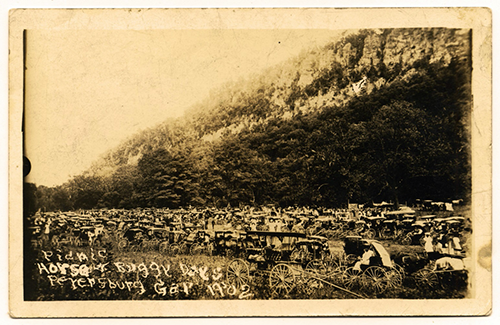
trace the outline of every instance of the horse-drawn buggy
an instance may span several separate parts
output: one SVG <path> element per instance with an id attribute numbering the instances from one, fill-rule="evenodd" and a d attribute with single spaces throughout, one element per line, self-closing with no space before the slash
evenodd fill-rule
<path id="1" fill-rule="evenodd" d="M 359 289 L 367 293 L 371 293 L 377 295 L 382 293 L 389 288 L 396 288 L 402 285 L 403 276 L 399 266 L 392 261 L 390 255 L 382 244 L 375 240 L 363 239 L 359 236 L 350 236 L 345 239 L 344 245 L 345 257 L 345 269 L 342 274 L 342 281 L 345 288 L 350 290 Z"/>
<path id="2" fill-rule="evenodd" d="M 418 270 L 412 274 L 416 286 L 422 289 L 427 290 L 442 288 L 448 286 L 451 288 L 456 289 L 467 284 L 468 272 L 463 256 L 443 256 L 429 263 L 423 268 Z"/>
<path id="3" fill-rule="evenodd" d="M 244 231 L 228 230 L 219 230 L 214 232 L 213 249 L 213 255 L 232 257 L 246 257 L 247 248 L 254 246 L 254 239 L 248 233 Z"/>
<path id="4" fill-rule="evenodd" d="M 194 228 L 184 240 L 180 242 L 180 254 L 186 254 L 197 255 L 205 253 L 209 255 L 212 255 L 213 246 L 212 242 L 211 235 L 208 231 L 202 229 Z"/>
<path id="5" fill-rule="evenodd" d="M 186 236 L 187 236 L 186 232 L 179 230 L 168 230 L 164 235 L 163 241 L 160 242 L 159 247 L 159 252 L 163 254 L 170 255 L 177 255 L 181 253 L 181 250 L 185 250 L 185 248 L 180 246 L 181 244 Z"/>
<path id="6" fill-rule="evenodd" d="M 246 259 L 233 259 L 227 266 L 226 274 L 228 282 L 238 287 L 248 284 L 254 277 L 268 277 L 268 286 L 273 297 L 286 296 L 296 288 L 303 288 L 311 294 L 325 283 L 349 292 L 356 296 L 360 296 L 333 284 L 324 270 L 328 270 L 325 265 L 328 260 L 326 252 L 327 248 L 327 242 L 324 237 L 307 237 L 305 233 L 256 231 L 250 231 L 246 234 L 253 239 L 251 244 L 246 247 Z"/>

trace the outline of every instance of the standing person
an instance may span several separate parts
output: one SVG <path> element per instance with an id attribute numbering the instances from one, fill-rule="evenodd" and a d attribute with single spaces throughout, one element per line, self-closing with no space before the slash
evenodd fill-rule
<path id="1" fill-rule="evenodd" d="M 51 229 L 50 229 L 52 221 L 50 217 L 48 217 L 46 222 L 44 226 L 44 241 L 47 242 L 45 243 L 50 242 L 51 238 L 50 239 Z"/>
<path id="2" fill-rule="evenodd" d="M 435 256 L 434 251 L 433 238 L 431 237 L 429 232 L 426 232 L 424 236 L 424 249 L 427 254 L 428 257 L 432 259 Z"/>
<path id="3" fill-rule="evenodd" d="M 270 218 L 268 222 L 268 231 L 269 231 L 273 232 L 277 230 L 275 230 L 275 226 L 274 219 L 272 218 Z"/>

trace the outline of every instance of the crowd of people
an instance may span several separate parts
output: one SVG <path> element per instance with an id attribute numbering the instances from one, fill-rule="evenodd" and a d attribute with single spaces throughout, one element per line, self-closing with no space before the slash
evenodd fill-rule
<path id="1" fill-rule="evenodd" d="M 210 232 L 217 230 L 289 232 L 295 232 L 326 237 L 330 239 L 342 238 L 348 235 L 359 235 L 363 237 L 380 238 L 390 230 L 392 235 L 391 239 L 404 238 L 416 238 L 416 244 L 422 244 L 426 252 L 431 255 L 435 253 L 462 254 L 462 247 L 459 234 L 464 230 L 465 223 L 470 221 L 461 216 L 451 215 L 447 218 L 437 218 L 433 216 L 423 216 L 409 208 L 401 208 L 395 211 L 389 206 L 356 207 L 348 209 L 338 209 L 299 207 L 280 208 L 273 206 L 250 207 L 246 206 L 235 208 L 227 207 L 222 209 L 208 208 L 161 209 L 157 208 L 117 209 L 84 210 L 69 212 L 38 212 L 28 220 L 27 229 L 33 234 L 42 238 L 46 241 L 50 241 L 54 235 L 78 231 L 85 234 L 90 243 L 104 233 L 122 233 L 133 227 L 153 227 L 178 231 L 186 231 L 193 228 L 204 229 Z M 415 242 L 406 242 L 406 244 L 415 244 Z"/>

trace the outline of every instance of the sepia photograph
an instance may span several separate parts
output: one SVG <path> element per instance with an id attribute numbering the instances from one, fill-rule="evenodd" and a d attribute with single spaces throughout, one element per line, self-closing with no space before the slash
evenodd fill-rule
<path id="1" fill-rule="evenodd" d="M 174 9 L 14 10 L 10 12 L 10 213 L 10 313 L 17 317 L 192 316 L 399 315 L 486 315 L 491 310 L 491 12 L 482 8 L 371 9 Z"/>

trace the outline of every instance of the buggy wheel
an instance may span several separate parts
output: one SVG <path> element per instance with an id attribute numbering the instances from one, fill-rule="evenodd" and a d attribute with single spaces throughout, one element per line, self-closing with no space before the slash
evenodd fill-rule
<path id="1" fill-rule="evenodd" d="M 171 255 L 177 255 L 181 254 L 181 249 L 179 245 L 177 244 L 172 244 L 170 245 L 169 246 L 169 250 Z"/>
<path id="2" fill-rule="evenodd" d="M 401 287 L 403 283 L 403 278 L 401 274 L 396 267 L 392 267 L 385 270 L 385 276 L 387 280 L 387 284 L 389 288 L 395 289 Z"/>
<path id="3" fill-rule="evenodd" d="M 405 270 L 401 265 L 394 263 L 393 264 L 393 268 L 396 269 L 399 274 L 401 278 L 401 283 L 404 279 L 406 274 L 405 271 Z"/>
<path id="4" fill-rule="evenodd" d="M 135 244 L 130 245 L 130 251 L 135 252 L 140 252 L 141 250 L 141 244 L 139 244 L 135 243 Z"/>
<path id="5" fill-rule="evenodd" d="M 54 235 L 51 240 L 52 245 L 56 247 L 60 246 L 59 245 L 59 236 L 55 235 Z"/>
<path id="6" fill-rule="evenodd" d="M 238 288 L 242 288 L 246 284 L 249 282 L 249 269 L 248 265 L 244 260 L 240 259 L 234 259 L 228 264 L 226 272 L 226 278 L 229 283 L 234 285 Z"/>
<path id="7" fill-rule="evenodd" d="M 204 249 L 200 244 L 192 244 L 190 248 L 190 254 L 194 256 L 195 255 L 201 255 Z"/>
<path id="8" fill-rule="evenodd" d="M 141 251 L 144 252 L 146 252 L 150 250 L 151 246 L 151 242 L 148 240 L 143 240 L 140 244 L 139 246 Z"/>
<path id="9" fill-rule="evenodd" d="M 328 279 L 333 280 L 339 285 L 342 281 L 342 275 L 346 268 L 345 266 L 341 265 L 340 261 L 336 260 L 329 259 L 324 261 L 325 273 Z"/>
<path id="10" fill-rule="evenodd" d="M 356 270 L 352 267 L 349 267 L 343 272 L 342 276 L 342 280 L 343 284 L 346 289 L 350 290 L 354 288 L 359 288 L 361 285 L 361 278 L 362 272 L 358 270 Z"/>
<path id="11" fill-rule="evenodd" d="M 118 247 L 120 251 L 126 250 L 124 249 L 128 247 L 128 241 L 125 239 L 121 239 L 118 243 Z"/>
<path id="12" fill-rule="evenodd" d="M 404 237 L 401 242 L 402 242 L 403 245 L 411 245 L 412 241 L 412 240 L 411 236 L 408 235 Z"/>
<path id="13" fill-rule="evenodd" d="M 161 243 L 160 242 L 159 248 L 159 252 L 162 254 L 167 254 L 169 249 L 169 243 L 165 241 Z"/>
<path id="14" fill-rule="evenodd" d="M 365 232 L 365 236 L 367 239 L 371 239 L 375 238 L 376 234 L 376 231 L 373 229 L 369 229 Z"/>
<path id="15" fill-rule="evenodd" d="M 308 277 L 305 282 L 305 286 L 306 288 L 305 292 L 309 295 L 313 294 L 319 289 L 323 288 L 323 283 L 314 277 L 322 278 L 327 274 L 327 270 L 322 260 L 311 260 L 306 266 L 305 271 L 312 273 L 312 277 L 304 276 Z"/>
<path id="16" fill-rule="evenodd" d="M 278 264 L 272 268 L 269 278 L 269 282 L 272 293 L 279 296 L 288 294 L 293 288 L 295 284 L 295 279 L 293 271 L 291 267 L 285 264 Z"/>
<path id="17" fill-rule="evenodd" d="M 305 270 L 308 272 L 314 273 L 320 275 L 326 275 L 326 268 L 321 260 L 311 260 L 306 266 Z"/>
<path id="18" fill-rule="evenodd" d="M 180 244 L 179 249 L 179 253 L 177 254 L 180 254 L 185 255 L 189 253 L 189 247 L 185 244 Z"/>
<path id="19" fill-rule="evenodd" d="M 368 268 L 363 272 L 362 278 L 363 286 L 373 293 L 378 294 L 382 293 L 387 289 L 388 285 L 388 280 L 385 271 L 381 267 L 373 266 Z"/>
<path id="20" fill-rule="evenodd" d="M 438 286 L 439 284 L 439 280 L 437 274 L 433 271 L 425 268 L 415 272 L 413 276 L 416 284 L 419 288 L 424 289 L 434 288 Z"/>
<path id="21" fill-rule="evenodd" d="M 346 269 L 342 275 L 342 284 L 343 284 L 345 288 L 350 290 L 354 288 L 358 288 L 361 287 L 361 271 L 355 269 L 351 267 L 350 267 Z"/>

